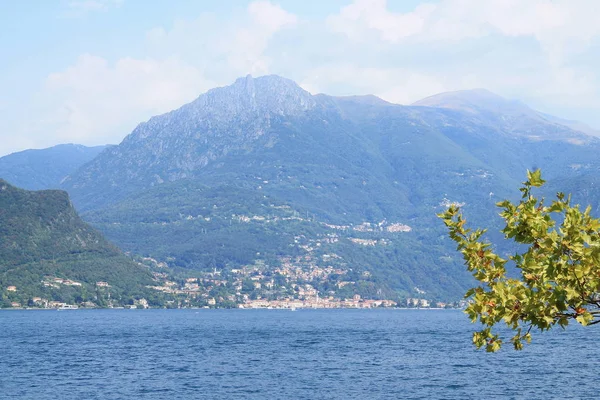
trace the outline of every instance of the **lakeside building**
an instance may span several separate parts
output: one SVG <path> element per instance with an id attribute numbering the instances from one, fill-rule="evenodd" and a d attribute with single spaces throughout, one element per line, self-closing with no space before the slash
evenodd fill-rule
<path id="1" fill-rule="evenodd" d="M 260 309 L 268 308 L 279 309 L 294 309 L 305 308 L 318 309 L 341 308 L 354 308 L 367 309 L 381 307 L 396 307 L 397 303 L 391 300 L 367 300 L 361 299 L 358 295 L 351 299 L 337 299 L 329 298 L 321 299 L 318 297 L 302 300 L 295 299 L 273 300 L 258 299 L 256 300 L 248 300 L 244 303 L 239 305 L 239 308 Z"/>

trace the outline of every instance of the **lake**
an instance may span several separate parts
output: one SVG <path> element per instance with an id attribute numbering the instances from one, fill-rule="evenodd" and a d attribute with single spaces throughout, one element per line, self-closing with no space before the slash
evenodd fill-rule
<path id="1" fill-rule="evenodd" d="M 471 344 L 471 332 L 475 327 L 460 310 L 245 310 L 105 310 L 41 311 L 23 310 L 19 311 L 0 311 L 0 399 L 404 399 L 433 399 L 504 398 L 510 399 L 575 398 L 597 398 L 598 386 L 600 328 L 575 326 L 534 335 L 532 344 L 517 353 L 508 343 L 499 353 L 491 354 L 475 350 Z"/>

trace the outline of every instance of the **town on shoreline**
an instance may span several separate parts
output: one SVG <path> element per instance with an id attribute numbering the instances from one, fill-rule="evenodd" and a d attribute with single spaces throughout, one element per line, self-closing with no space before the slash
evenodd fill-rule
<path id="1" fill-rule="evenodd" d="M 237 269 L 196 272 L 196 276 L 190 276 L 190 272 L 173 273 L 165 264 L 151 258 L 142 258 L 139 266 L 148 267 L 156 284 L 145 287 L 144 293 L 124 295 L 107 282 L 99 281 L 92 284 L 55 276 L 44 276 L 37 293 L 12 285 L 0 290 L 4 300 L 0 305 L 3 309 L 57 309 L 98 308 L 102 309 L 121 308 L 137 309 L 158 308 L 214 308 L 267 309 L 341 309 L 345 308 L 362 309 L 385 308 L 464 308 L 464 301 L 448 303 L 425 298 L 426 293 L 418 288 L 414 290 L 420 297 L 397 298 L 391 299 L 379 290 L 364 294 L 359 292 L 365 287 L 362 282 L 351 278 L 348 271 L 340 268 L 318 266 L 311 263 L 299 266 L 299 260 L 284 259 L 282 265 L 272 273 L 262 264 Z M 358 277 L 369 277 L 367 272 Z M 307 261 L 305 256 L 301 261 Z"/>

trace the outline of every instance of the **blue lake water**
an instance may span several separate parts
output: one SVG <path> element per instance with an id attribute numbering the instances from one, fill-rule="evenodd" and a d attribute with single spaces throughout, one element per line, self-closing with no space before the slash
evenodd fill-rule
<path id="1" fill-rule="evenodd" d="M 457 399 L 490 398 L 524 399 L 569 398 L 598 398 L 600 388 L 598 384 L 600 328 L 572 326 L 567 329 L 534 335 L 534 342 L 520 352 L 514 352 L 508 343 L 500 353 L 492 354 L 474 350 L 471 343 L 472 326 L 461 311 L 420 310 L 200 310 L 78 310 L 74 311 L 0 311 L 0 399 L 403 399 Z"/>

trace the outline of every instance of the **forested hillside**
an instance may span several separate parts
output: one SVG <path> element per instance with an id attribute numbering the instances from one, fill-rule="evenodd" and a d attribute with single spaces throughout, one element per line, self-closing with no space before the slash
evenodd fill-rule
<path id="1" fill-rule="evenodd" d="M 100 233 L 81 220 L 72 206 L 66 191 L 48 190 L 33 192 L 19 189 L 0 179 L 0 294 L 3 302 L 27 301 L 34 297 L 71 303 L 88 301 L 106 306 L 109 291 L 116 305 L 147 292 L 145 286 L 153 283 L 151 275 L 147 269 L 136 264 L 113 245 L 106 241 Z M 111 289 L 99 289 L 98 282 L 105 282 Z"/>

